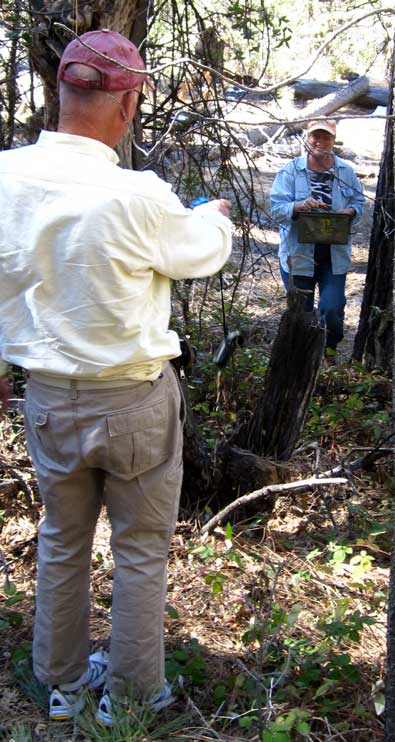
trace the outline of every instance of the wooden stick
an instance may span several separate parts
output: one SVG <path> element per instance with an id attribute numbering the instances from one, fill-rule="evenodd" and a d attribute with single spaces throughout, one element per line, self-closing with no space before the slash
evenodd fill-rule
<path id="1" fill-rule="evenodd" d="M 207 522 L 201 530 L 201 534 L 209 533 L 230 513 L 241 506 L 248 504 L 270 494 L 296 490 L 308 490 L 316 487 L 348 484 L 347 478 L 341 477 L 322 478 L 313 476 L 307 479 L 282 484 L 270 485 L 238 498 L 229 504 Z"/>

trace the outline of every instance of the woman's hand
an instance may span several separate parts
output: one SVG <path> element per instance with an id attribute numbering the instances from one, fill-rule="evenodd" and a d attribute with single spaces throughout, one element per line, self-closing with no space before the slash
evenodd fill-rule
<path id="1" fill-rule="evenodd" d="M 329 207 L 321 201 L 316 200 L 312 197 L 309 197 L 301 201 L 294 202 L 293 213 L 295 215 L 301 212 L 308 212 L 314 209 L 328 209 Z"/>

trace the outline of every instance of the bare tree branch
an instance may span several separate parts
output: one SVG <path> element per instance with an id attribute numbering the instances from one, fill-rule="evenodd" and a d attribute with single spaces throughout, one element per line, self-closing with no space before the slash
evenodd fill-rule
<path id="1" fill-rule="evenodd" d="M 309 61 L 306 67 L 301 69 L 295 74 L 269 87 L 262 87 L 258 86 L 253 88 L 238 82 L 238 87 L 242 90 L 250 92 L 261 92 L 266 94 L 271 93 L 287 85 L 306 74 L 312 67 L 323 52 L 338 36 L 363 20 L 374 15 L 387 14 L 394 14 L 393 6 L 375 9 L 356 17 L 333 32 L 319 48 Z M 214 68 L 198 61 L 187 56 L 183 56 L 178 59 L 171 62 L 165 63 L 154 68 L 147 70 L 148 75 L 153 76 L 171 67 L 175 67 L 190 64 L 202 71 L 210 72 L 216 78 L 230 84 L 235 82 Z M 82 44 L 104 58 L 109 59 L 118 66 L 129 71 L 136 72 L 142 71 L 121 64 L 107 55 L 103 55 L 99 52 L 80 40 Z M 79 35 L 63 24 L 56 22 L 53 25 L 63 30 L 75 38 L 79 38 Z"/>
<path id="2" fill-rule="evenodd" d="M 281 484 L 267 486 L 246 495 L 239 497 L 224 508 L 206 523 L 201 530 L 202 534 L 211 532 L 221 521 L 232 512 L 241 506 L 249 504 L 268 495 L 278 493 L 283 493 L 288 491 L 301 490 L 303 491 L 318 487 L 347 484 L 348 479 L 341 477 L 334 477 L 328 478 L 312 477 L 307 479 Z"/>

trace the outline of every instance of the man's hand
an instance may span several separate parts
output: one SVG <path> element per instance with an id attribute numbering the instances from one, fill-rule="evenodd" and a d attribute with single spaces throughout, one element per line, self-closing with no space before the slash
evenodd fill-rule
<path id="1" fill-rule="evenodd" d="M 0 416 L 8 409 L 9 401 L 11 394 L 11 388 L 7 376 L 0 376 Z"/>
<path id="2" fill-rule="evenodd" d="M 294 202 L 293 213 L 294 215 L 303 212 L 308 212 L 314 209 L 328 209 L 329 207 L 328 205 L 311 197 L 308 197 L 302 201 Z"/>
<path id="3" fill-rule="evenodd" d="M 215 199 L 207 202 L 196 207 L 196 210 L 214 210 L 218 211 L 225 216 L 229 218 L 230 214 L 231 207 L 232 205 L 230 201 L 226 199 Z"/>

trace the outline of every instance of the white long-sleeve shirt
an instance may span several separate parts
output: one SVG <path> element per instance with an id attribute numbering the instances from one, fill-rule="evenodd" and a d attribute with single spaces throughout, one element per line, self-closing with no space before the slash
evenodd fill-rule
<path id="1" fill-rule="evenodd" d="M 203 277 L 217 272 L 229 257 L 231 249 L 230 221 L 207 204 L 193 210 L 185 209 L 168 184 L 151 172 L 136 172 L 119 168 L 117 154 L 101 142 L 85 137 L 44 131 L 35 145 L 0 153 L 0 349 L 3 360 L 37 372 L 86 379 L 154 379 L 159 375 L 164 361 L 180 354 L 178 335 L 169 329 L 171 279 Z"/>

